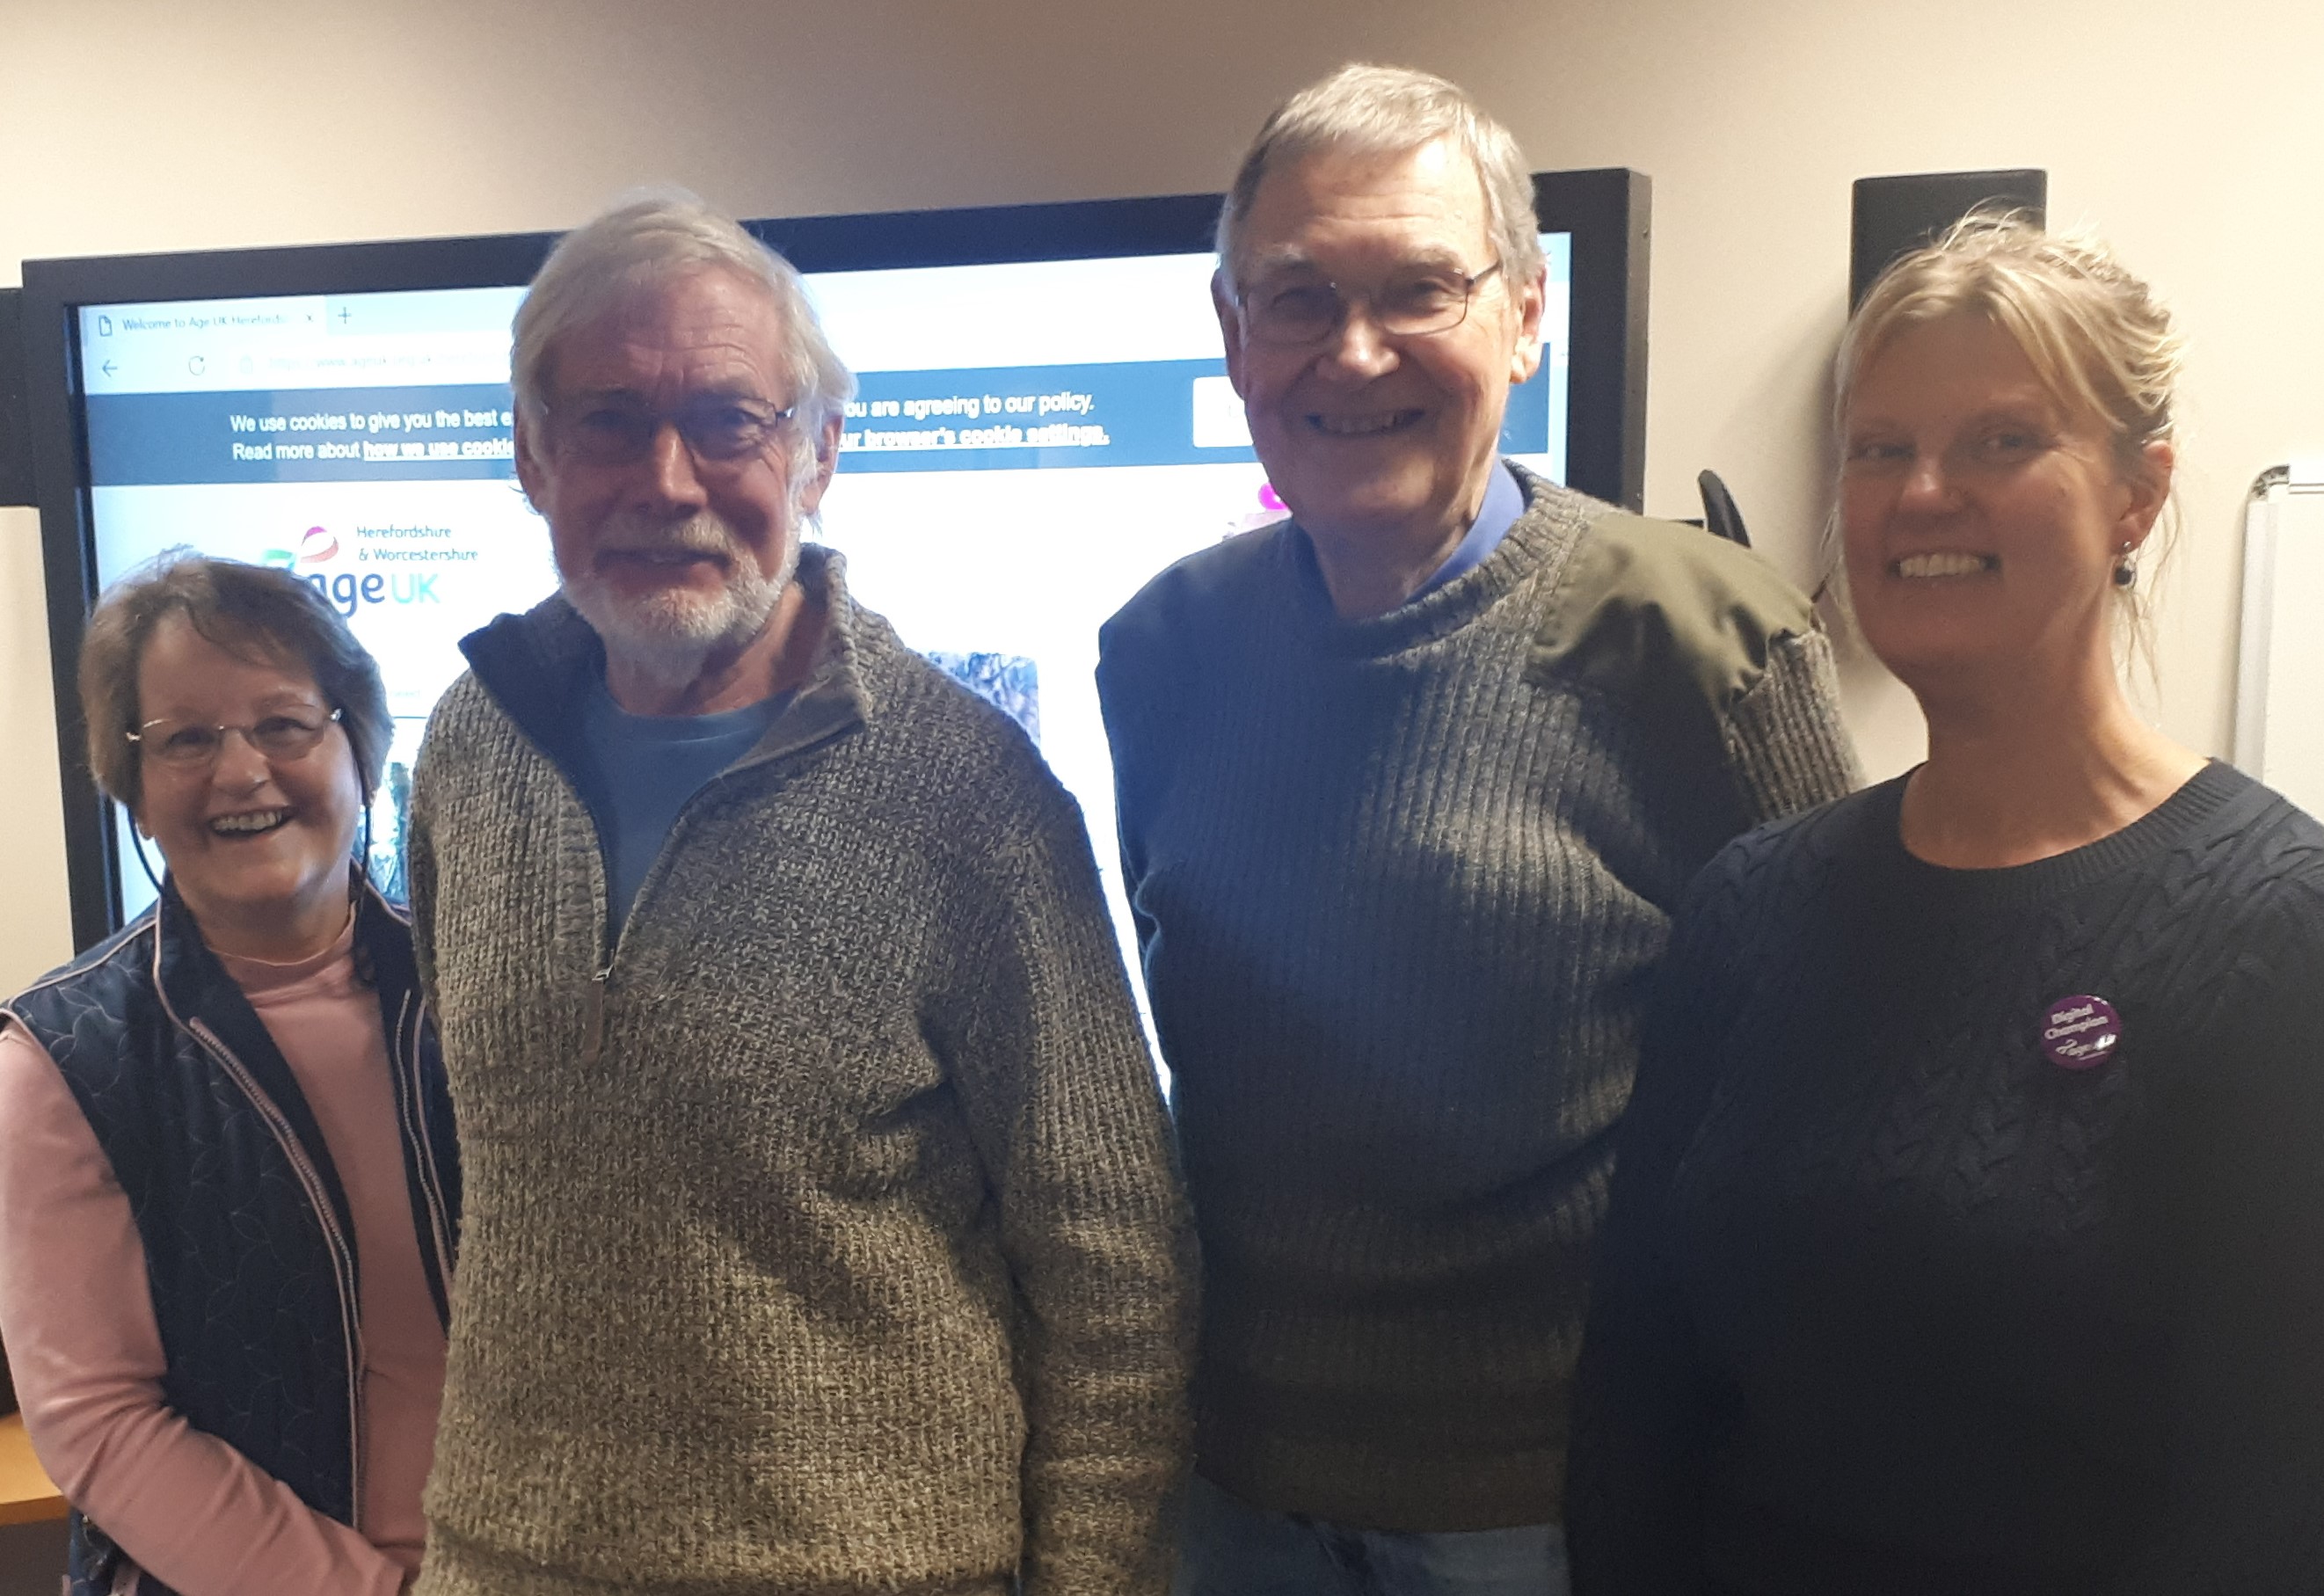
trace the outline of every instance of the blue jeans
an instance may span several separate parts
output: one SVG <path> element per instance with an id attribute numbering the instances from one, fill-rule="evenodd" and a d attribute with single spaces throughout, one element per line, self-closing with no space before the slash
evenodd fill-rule
<path id="1" fill-rule="evenodd" d="M 1570 1596 L 1562 1527 L 1548 1524 L 1472 1532 L 1413 1533 L 1357 1529 L 1250 1506 L 1196 1475 L 1189 1483 L 1181 1537 L 1181 1556 L 1172 1596 Z"/>

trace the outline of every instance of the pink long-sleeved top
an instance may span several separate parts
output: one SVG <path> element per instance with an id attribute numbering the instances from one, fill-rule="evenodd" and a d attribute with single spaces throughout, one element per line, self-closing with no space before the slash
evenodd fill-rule
<path id="1" fill-rule="evenodd" d="M 160 1381 L 165 1366 L 142 1244 L 126 1197 L 81 1110 L 47 1053 L 17 1025 L 0 1032 L 0 1329 L 36 1454 L 67 1497 L 111 1535 L 138 1565 L 185 1596 L 395 1596 L 419 1565 L 424 1540 L 420 1493 L 430 1462 L 447 1345 L 426 1280 L 407 1186 L 378 998 L 354 976 L 351 923 L 336 946 L 296 965 L 223 957 L 284 1057 L 315 1116 L 351 1207 L 360 1269 L 366 1475 L 360 1508 L 361 1532 L 308 1508 L 290 1490 L 218 1438 L 194 1429 L 165 1403 Z"/>

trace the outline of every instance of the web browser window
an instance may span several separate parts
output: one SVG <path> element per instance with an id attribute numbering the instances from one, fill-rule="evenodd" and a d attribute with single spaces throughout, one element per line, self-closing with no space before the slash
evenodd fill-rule
<path id="1" fill-rule="evenodd" d="M 1229 387 L 1209 293 L 1212 256 L 1192 254 L 825 273 L 806 280 L 830 338 L 862 385 L 844 419 L 840 470 L 823 504 L 819 540 L 844 553 L 852 591 L 932 660 L 1017 719 L 1084 808 L 1124 946 L 1135 958 L 1114 862 L 1111 770 L 1093 681 L 1098 625 L 1155 574 L 1183 556 L 1282 516 Z M 330 599 L 382 664 L 398 730 L 373 820 L 372 870 L 385 889 L 400 894 L 411 764 L 432 706 L 465 667 L 457 641 L 500 613 L 525 609 L 555 588 L 548 533 L 515 484 L 511 438 L 510 324 L 524 291 L 504 288 L 88 306 L 79 323 L 97 577 L 106 583 L 177 546 L 290 569 Z M 1503 450 L 1555 480 L 1564 477 L 1571 236 L 1544 235 L 1549 266 L 1542 373 L 1511 395 Z M 121 818 L 124 915 L 152 899 L 133 827 Z"/>

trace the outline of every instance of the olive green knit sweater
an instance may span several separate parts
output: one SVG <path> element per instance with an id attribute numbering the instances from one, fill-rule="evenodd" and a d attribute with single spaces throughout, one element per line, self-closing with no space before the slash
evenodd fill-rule
<path id="1" fill-rule="evenodd" d="M 422 1596 L 1005 1591 L 1020 1576 L 1028 1596 L 1160 1592 L 1167 1579 L 1166 1510 L 1184 1471 L 1193 1259 L 1162 1112 L 1078 814 L 1015 726 L 901 647 L 882 621 L 848 602 L 835 558 L 810 549 L 798 577 L 833 617 L 821 669 L 757 747 L 690 800 L 608 956 L 604 874 L 593 821 L 557 760 L 574 683 L 601 664 L 593 633 L 559 599 L 467 640 L 473 666 L 437 710 L 417 778 L 412 861 L 419 939 L 460 1121 L 468 1196 L 441 1430 L 427 1499 L 431 1533 Z"/>

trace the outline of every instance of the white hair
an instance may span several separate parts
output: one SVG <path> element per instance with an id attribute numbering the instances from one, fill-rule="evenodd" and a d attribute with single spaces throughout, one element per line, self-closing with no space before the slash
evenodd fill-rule
<path id="1" fill-rule="evenodd" d="M 1514 136 L 1455 85 L 1439 77 L 1408 69 L 1351 62 L 1295 95 L 1270 115 L 1244 156 L 1222 209 L 1216 234 L 1217 254 L 1228 284 L 1236 283 L 1240 233 L 1267 171 L 1325 148 L 1370 153 L 1397 153 L 1450 137 L 1469 158 L 1483 188 L 1489 235 L 1512 286 L 1532 283 L 1544 267 L 1529 170 Z"/>
<path id="2" fill-rule="evenodd" d="M 828 344 L 795 268 L 731 220 L 684 190 L 657 188 L 628 198 L 561 239 L 537 273 L 514 320 L 512 379 L 517 407 L 535 427 L 543 420 L 558 342 L 574 329 L 608 314 L 641 292 L 703 270 L 724 270 L 764 290 L 779 316 L 799 436 L 809 447 L 855 392 L 855 379 Z"/>

